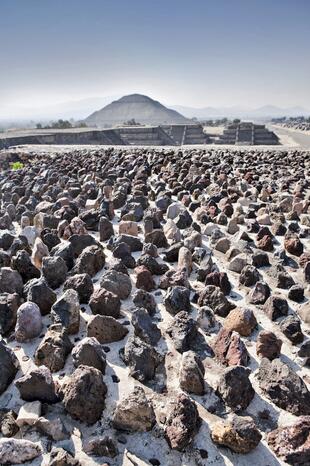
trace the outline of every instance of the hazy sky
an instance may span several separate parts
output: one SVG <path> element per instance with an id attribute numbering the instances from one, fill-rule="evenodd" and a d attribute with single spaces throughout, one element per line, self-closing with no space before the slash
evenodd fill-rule
<path id="1" fill-rule="evenodd" d="M 56 104 L 60 102 L 99 96 L 121 95 L 135 92 L 144 93 L 166 104 L 176 104 L 200 107 L 207 106 L 261 106 L 267 104 L 286 106 L 301 105 L 310 108 L 310 0 L 56 0 L 0 0 L 0 113 L 21 113 L 27 108 Z"/>

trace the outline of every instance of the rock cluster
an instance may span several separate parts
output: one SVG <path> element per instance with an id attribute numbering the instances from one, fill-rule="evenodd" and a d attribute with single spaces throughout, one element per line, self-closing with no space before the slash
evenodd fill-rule
<path id="1" fill-rule="evenodd" d="M 37 151 L 23 155 L 24 168 L 20 170 L 0 169 L 0 464 L 19 464 L 42 456 L 48 466 L 96 464 L 121 464 L 123 459 L 143 455 L 135 464 L 207 464 L 220 464 L 221 447 L 226 447 L 231 463 L 242 464 L 240 456 L 257 448 L 257 465 L 275 462 L 273 454 L 290 465 L 310 463 L 309 431 L 310 399 L 308 370 L 310 362 L 310 241 L 310 153 L 299 151 L 200 149 L 123 148 L 79 149 L 49 153 Z M 282 424 L 286 413 L 296 417 L 293 423 Z M 262 438 L 267 452 L 262 458 L 259 445 Z M 257 410 L 262 403 L 267 409 L 263 412 Z M 211 440 L 213 448 L 202 448 Z"/>

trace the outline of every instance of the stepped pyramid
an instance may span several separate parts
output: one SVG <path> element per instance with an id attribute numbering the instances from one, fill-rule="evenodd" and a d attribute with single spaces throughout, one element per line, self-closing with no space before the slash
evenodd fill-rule
<path id="1" fill-rule="evenodd" d="M 279 144 L 279 140 L 275 133 L 267 129 L 264 125 L 260 125 L 252 123 L 245 122 L 229 124 L 222 134 L 217 142 L 219 144 L 249 145 L 275 145 Z"/>

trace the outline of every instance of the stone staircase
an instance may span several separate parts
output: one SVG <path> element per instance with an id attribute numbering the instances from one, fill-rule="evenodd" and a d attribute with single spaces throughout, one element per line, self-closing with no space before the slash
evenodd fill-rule
<path id="1" fill-rule="evenodd" d="M 185 125 L 164 125 L 166 126 L 161 126 L 162 130 L 166 133 L 176 146 L 177 145 L 182 145 L 183 138 Z"/>
<path id="2" fill-rule="evenodd" d="M 170 138 L 174 141 L 175 145 L 188 145 L 205 144 L 208 138 L 203 131 L 202 125 L 198 124 L 191 124 L 187 125 L 170 125 L 162 126 L 162 129 L 168 134 Z"/>
<path id="3" fill-rule="evenodd" d="M 203 131 L 203 129 L 202 125 L 198 124 L 195 124 L 191 125 L 186 125 L 185 128 L 182 145 L 189 145 L 204 144 L 208 141 L 206 140 L 208 139 L 206 135 Z"/>

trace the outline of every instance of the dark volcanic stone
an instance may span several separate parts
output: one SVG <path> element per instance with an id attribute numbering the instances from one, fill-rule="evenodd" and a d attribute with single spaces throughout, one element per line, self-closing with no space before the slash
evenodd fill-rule
<path id="1" fill-rule="evenodd" d="M 97 422 L 100 418 L 105 405 L 105 400 L 107 389 L 102 377 L 102 373 L 96 369 L 92 367 L 82 365 L 75 370 L 68 380 L 64 382 L 61 388 L 64 406 L 71 416 L 76 419 L 89 425 Z"/>
<path id="2" fill-rule="evenodd" d="M 26 296 L 27 300 L 33 302 L 39 306 L 42 315 L 48 314 L 51 310 L 51 308 L 56 301 L 57 297 L 56 293 L 50 288 L 43 277 L 31 280 L 24 286 L 24 295 Z"/>
<path id="3" fill-rule="evenodd" d="M 70 289 L 74 289 L 78 294 L 79 300 L 81 304 L 87 304 L 92 294 L 94 289 L 91 277 L 87 273 L 83 274 L 78 274 L 68 277 L 64 285 L 64 290 Z"/>
<path id="4" fill-rule="evenodd" d="M 184 394 L 179 394 L 175 400 L 175 404 L 167 419 L 165 433 L 167 440 L 171 448 L 181 451 L 183 450 L 192 442 L 195 435 L 199 429 L 201 421 L 195 404 L 189 397 Z"/>
<path id="5" fill-rule="evenodd" d="M 301 329 L 301 323 L 298 317 L 296 316 L 290 315 L 281 321 L 280 326 L 281 331 L 282 331 L 287 338 L 294 344 L 298 344 L 302 342 L 304 338 L 304 336 Z"/>
<path id="6" fill-rule="evenodd" d="M 20 304 L 20 299 L 17 293 L 14 294 L 2 293 L 0 295 L 0 334 L 5 335 L 14 329 L 16 322 L 17 311 Z"/>
<path id="7" fill-rule="evenodd" d="M 174 321 L 167 329 L 167 333 L 173 341 L 175 347 L 178 352 L 182 353 L 191 349 L 198 336 L 198 327 L 196 321 L 189 317 L 187 312 L 182 311 L 175 315 Z"/>
<path id="8" fill-rule="evenodd" d="M 247 408 L 253 398 L 255 393 L 253 388 L 249 379 L 250 370 L 242 366 L 234 366 L 236 367 L 226 368 L 217 385 L 217 393 L 223 400 L 228 407 L 237 412 Z"/>
<path id="9" fill-rule="evenodd" d="M 103 288 L 99 288 L 94 291 L 90 299 L 89 304 L 93 314 L 98 314 L 102 315 L 111 316 L 115 318 L 119 318 L 120 316 L 121 301 L 117 295 Z"/>
<path id="10" fill-rule="evenodd" d="M 132 336 L 128 338 L 128 339 L 123 352 L 121 355 L 125 363 L 129 368 L 130 375 L 141 382 L 145 382 L 154 378 L 156 369 L 159 364 L 160 364 L 161 360 L 160 356 L 153 347 L 136 336 Z"/>
<path id="11" fill-rule="evenodd" d="M 59 324 L 55 324 L 50 326 L 43 339 L 37 349 L 34 356 L 35 363 L 39 366 L 44 365 L 48 367 L 52 372 L 56 372 L 60 370 L 64 367 L 66 359 L 68 355 L 72 350 L 73 346 L 69 338 L 66 330 L 61 327 L 63 326 Z"/>
<path id="12" fill-rule="evenodd" d="M 222 291 L 219 288 L 212 285 L 208 285 L 199 295 L 198 304 L 200 306 L 209 306 L 213 310 L 215 314 L 217 314 L 222 317 L 226 317 L 231 310 L 236 306 L 229 302 Z"/>
<path id="13" fill-rule="evenodd" d="M 136 308 L 132 313 L 132 317 L 131 322 L 134 328 L 135 335 L 139 337 L 147 343 L 155 346 L 158 342 L 161 337 L 161 333 L 158 327 L 153 323 L 151 318 L 148 312 L 143 308 Z"/>
<path id="14" fill-rule="evenodd" d="M 52 374 L 48 368 L 44 366 L 32 369 L 28 372 L 22 377 L 16 380 L 15 384 L 18 389 L 20 393 L 21 398 L 26 401 L 35 401 L 37 400 L 43 403 L 54 403 L 60 400 L 56 394 L 56 386 L 53 380 Z"/>
<path id="15" fill-rule="evenodd" d="M 227 295 L 230 293 L 231 289 L 231 285 L 228 278 L 227 274 L 224 272 L 210 272 L 206 277 L 205 284 L 208 285 L 213 285 L 219 287 L 224 294 Z"/>
<path id="16" fill-rule="evenodd" d="M 53 257 L 44 257 L 42 261 L 42 273 L 48 285 L 53 289 L 57 288 L 65 282 L 66 276 L 68 270 L 65 261 L 60 257 L 57 256 Z"/>
<path id="17" fill-rule="evenodd" d="M 0 340 L 0 365 L 1 369 L 0 374 L 0 395 L 6 390 L 9 385 L 14 379 L 17 372 L 18 372 L 19 366 L 18 360 L 12 350 L 7 346 L 5 344 L 3 340 Z"/>
<path id="18" fill-rule="evenodd" d="M 87 325 L 87 335 L 90 337 L 95 337 L 102 344 L 110 343 L 121 340 L 125 337 L 129 330 L 114 318 L 110 316 L 96 315 L 90 318 Z"/>
<path id="19" fill-rule="evenodd" d="M 279 407 L 295 415 L 310 415 L 310 394 L 303 380 L 287 365 L 278 359 L 275 359 L 271 362 L 266 358 L 262 360 L 257 376 L 259 383 L 261 389 L 268 398 Z"/>
<path id="20" fill-rule="evenodd" d="M 156 301 L 153 295 L 141 289 L 139 289 L 134 293 L 133 298 L 133 303 L 138 307 L 142 307 L 146 309 L 149 313 L 151 315 L 153 315 L 156 311 Z"/>
<path id="21" fill-rule="evenodd" d="M 102 346 L 95 337 L 86 337 L 79 342 L 73 349 L 72 354 L 72 358 L 74 366 L 77 367 L 81 365 L 94 367 L 100 371 L 104 374 L 106 366 L 106 356 Z"/>
<path id="22" fill-rule="evenodd" d="M 112 270 L 105 273 L 102 277 L 100 282 L 100 286 L 113 293 L 118 296 L 121 300 L 128 298 L 131 292 L 132 288 L 131 280 L 126 274 Z"/>
<path id="23" fill-rule="evenodd" d="M 39 278 L 40 276 L 40 271 L 33 264 L 28 253 L 24 250 L 22 250 L 17 252 L 17 255 L 12 258 L 12 268 L 18 271 L 20 274 L 22 278 L 24 283 L 34 278 Z"/>
<path id="24" fill-rule="evenodd" d="M 280 427 L 270 432 L 267 436 L 267 442 L 270 448 L 274 451 L 277 456 L 287 463 L 295 466 L 307 466 L 310 462 L 310 447 L 309 443 L 310 421 L 310 416 L 305 416 L 297 420 L 294 424 L 287 427 Z"/>
<path id="25" fill-rule="evenodd" d="M 264 305 L 264 311 L 270 319 L 274 321 L 281 317 L 286 316 L 288 313 L 288 306 L 287 301 L 283 298 L 279 296 L 270 296 Z"/>
<path id="26" fill-rule="evenodd" d="M 180 286 L 169 287 L 164 299 L 165 308 L 170 314 L 175 315 L 180 311 L 184 311 L 189 312 L 191 308 L 190 299 L 190 291 L 188 288 Z"/>

